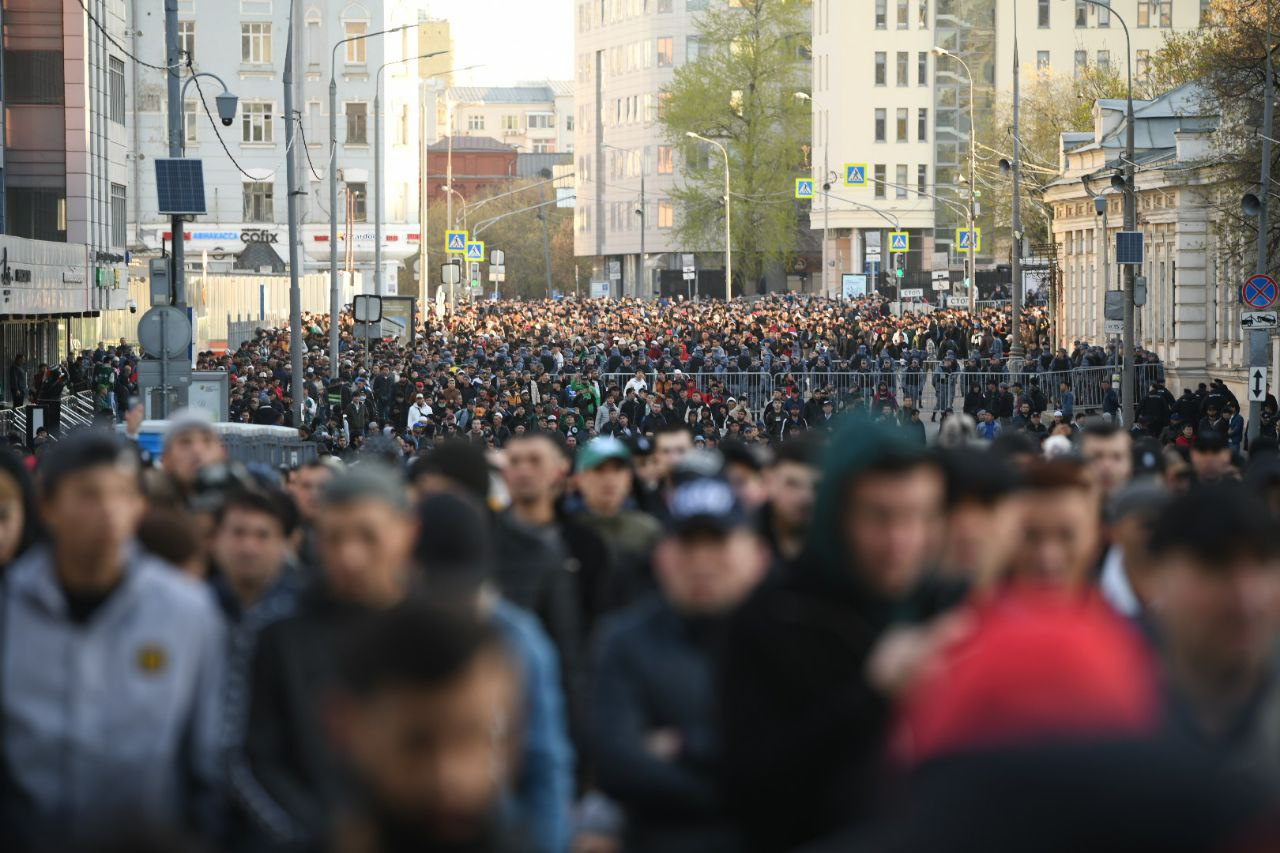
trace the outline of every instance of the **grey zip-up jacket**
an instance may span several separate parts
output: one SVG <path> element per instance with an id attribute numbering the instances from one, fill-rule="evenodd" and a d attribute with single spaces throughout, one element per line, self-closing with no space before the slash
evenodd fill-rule
<path id="1" fill-rule="evenodd" d="M 37 546 L 12 566 L 5 580 L 0 617 L 0 718 L 3 755 L 30 825 L 25 828 L 43 841 L 90 832 L 122 813 L 146 822 L 213 829 L 223 761 L 219 745 L 226 646 L 223 620 L 208 589 L 157 558 L 131 546 L 122 583 L 83 625 L 71 621 L 48 546 Z"/>

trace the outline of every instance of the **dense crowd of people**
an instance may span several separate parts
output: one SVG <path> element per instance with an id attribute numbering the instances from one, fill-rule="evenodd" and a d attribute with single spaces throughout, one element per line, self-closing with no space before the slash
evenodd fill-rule
<path id="1" fill-rule="evenodd" d="M 1280 453 L 1271 435 L 1233 447 L 1228 390 L 1216 381 L 1168 405 L 1157 376 L 1130 432 L 1101 411 L 1038 431 L 985 403 L 981 420 L 953 410 L 927 441 L 918 409 L 861 404 L 812 386 L 779 402 L 821 422 L 774 435 L 750 412 L 754 434 L 689 417 L 622 419 L 607 407 L 612 376 L 626 377 L 619 400 L 655 392 L 659 409 L 714 407 L 703 392 L 739 378 L 715 367 L 734 350 L 785 364 L 798 388 L 823 364 L 938 349 L 933 334 L 981 353 L 983 338 L 960 317 L 905 320 L 904 340 L 876 348 L 875 304 L 864 319 L 819 319 L 829 306 L 768 299 L 756 306 L 704 306 L 718 321 L 690 337 L 679 321 L 684 306 L 621 305 L 654 326 L 641 343 L 623 322 L 591 304 L 468 307 L 446 331 L 426 322 L 422 345 L 376 347 L 362 382 L 363 352 L 349 342 L 350 370 L 325 382 L 322 319 L 312 318 L 307 354 L 318 457 L 280 470 L 237 462 L 213 422 L 189 410 L 169 420 L 159 454 L 133 444 L 139 407 L 125 400 L 126 426 L 66 432 L 25 457 L 0 452 L 0 849 L 19 851 L 534 851 L 538 853 L 852 851 L 1268 851 L 1280 848 L 1280 544 Z M 225 358 L 241 406 L 286 420 L 288 337 L 269 331 Z M 1056 406 L 1071 398 L 1071 369 L 1011 373 L 1024 395 L 1057 379 Z M 383 405 L 352 441 L 330 409 Z M 1194 413 L 1194 442 L 1158 436 Z M 410 394 L 403 433 L 382 424 Z"/>

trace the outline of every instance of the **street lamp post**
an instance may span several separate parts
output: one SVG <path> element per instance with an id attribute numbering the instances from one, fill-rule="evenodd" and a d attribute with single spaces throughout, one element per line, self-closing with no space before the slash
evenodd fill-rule
<path id="1" fill-rule="evenodd" d="M 822 279 L 822 295 L 827 296 L 832 295 L 833 288 L 829 277 L 831 265 L 828 258 L 829 248 L 829 211 L 830 203 L 829 188 L 833 183 L 829 166 L 829 121 L 824 123 L 823 187 L 824 193 L 824 213 L 822 259 L 823 274 Z M 807 101 L 812 105 L 811 109 L 817 109 L 817 104 L 809 93 L 799 91 L 794 94 L 796 98 Z"/>
<path id="2" fill-rule="evenodd" d="M 641 223 L 639 256 L 637 278 L 644 287 L 636 287 L 635 297 L 646 298 L 650 295 L 650 290 L 645 262 L 645 229 L 647 228 L 646 209 L 645 167 L 642 159 L 640 171 L 640 194 L 639 207 L 635 212 L 640 218 Z M 607 143 L 600 143 L 601 147 L 621 152 L 629 157 L 636 155 L 643 157 L 641 153 L 626 149 L 620 148 Z"/>
<path id="3" fill-rule="evenodd" d="M 726 147 L 721 143 L 692 131 L 686 131 L 687 136 L 713 145 L 718 148 L 724 158 L 725 170 L 725 193 L 724 197 L 725 209 L 725 237 L 726 303 L 732 299 L 731 229 L 730 163 Z"/>
<path id="4" fill-rule="evenodd" d="M 331 70 L 329 86 L 329 132 L 330 140 L 329 175 L 330 227 L 329 239 L 330 259 L 330 332 L 329 339 L 330 375 L 335 379 L 338 374 L 340 331 L 341 293 L 338 280 L 337 217 L 338 190 L 337 185 L 337 109 L 336 54 L 338 49 L 344 45 L 378 36 L 402 31 L 412 28 L 417 24 L 407 24 L 399 27 L 348 37 L 336 42 L 331 51 Z"/>
<path id="5" fill-rule="evenodd" d="M 381 85 L 382 73 L 388 66 L 407 62 L 424 60 L 448 53 L 445 49 L 411 57 L 406 57 L 381 64 L 375 76 L 374 113 L 374 153 L 375 235 L 374 291 L 377 296 L 384 296 L 382 257 L 382 234 L 384 214 L 384 193 L 382 185 L 381 96 Z"/>
<path id="6" fill-rule="evenodd" d="M 1132 50 L 1129 29 L 1124 19 L 1109 4 L 1095 0 L 1079 0 L 1108 11 L 1109 15 L 1120 22 L 1126 40 L 1127 93 L 1126 102 L 1126 141 L 1124 161 L 1121 168 L 1122 176 L 1124 230 L 1136 231 L 1135 139 L 1132 64 Z M 1133 264 L 1124 264 L 1124 311 L 1122 349 L 1122 385 L 1120 395 L 1122 424 L 1127 430 L 1132 424 L 1136 399 L 1134 352 L 1135 342 L 1135 268 Z"/>
<path id="7" fill-rule="evenodd" d="M 969 87 L 969 134 L 970 150 L 968 183 L 969 187 L 968 220 L 969 244 L 968 256 L 970 313 L 976 315 L 976 265 L 977 243 L 975 228 L 976 186 L 975 182 L 976 160 L 976 127 L 974 115 L 974 80 L 967 62 L 961 57 L 938 45 L 932 52 L 937 56 L 947 56 L 957 62 L 964 68 Z"/>

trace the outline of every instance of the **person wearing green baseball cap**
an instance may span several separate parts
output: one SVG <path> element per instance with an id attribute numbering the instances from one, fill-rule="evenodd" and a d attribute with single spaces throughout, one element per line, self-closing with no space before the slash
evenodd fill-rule
<path id="1" fill-rule="evenodd" d="M 576 454 L 574 483 L 581 498 L 582 511 L 577 520 L 594 531 L 609 545 L 614 557 L 614 570 L 601 591 L 597 606 L 605 611 L 628 603 L 653 588 L 648 563 L 653 547 L 662 534 L 661 526 L 654 517 L 636 509 L 632 500 L 633 480 L 630 450 L 624 442 L 614 437 L 598 437 L 587 444 Z"/>

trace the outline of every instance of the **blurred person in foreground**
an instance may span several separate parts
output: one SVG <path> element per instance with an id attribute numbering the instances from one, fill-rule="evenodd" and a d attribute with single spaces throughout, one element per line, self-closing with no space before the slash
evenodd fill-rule
<path id="1" fill-rule="evenodd" d="M 821 449 L 814 436 L 802 435 L 791 439 L 775 448 L 771 461 L 764 471 L 764 486 L 767 496 L 760 521 L 761 532 L 770 546 L 776 566 L 789 566 L 802 552 L 808 536 L 813 513 L 813 505 L 819 473 L 816 463 Z"/>
<path id="2" fill-rule="evenodd" d="M 1171 502 L 1155 523 L 1150 546 L 1154 560 L 1149 583 L 1149 610 L 1157 632 L 1173 730 L 1187 740 L 1217 754 L 1230 770 L 1262 779 L 1273 793 L 1280 792 L 1280 661 L 1276 651 L 1280 635 L 1280 544 L 1275 535 L 1275 518 L 1257 495 L 1239 483 L 1221 483 L 1196 487 Z"/>
<path id="3" fill-rule="evenodd" d="M 39 507 L 49 538 L 11 565 L 0 593 L 0 707 L 5 722 L 0 751 L 11 779 L 0 812 L 0 836 L 10 832 L 11 849 L 22 849 L 23 841 L 54 845 L 114 828 L 120 821 L 191 828 L 207 833 L 217 830 L 221 784 L 221 698 L 225 650 L 223 623 L 207 588 L 135 546 L 135 531 L 144 511 L 136 453 L 112 433 L 89 430 L 73 434 L 50 448 L 41 462 Z"/>
<path id="4" fill-rule="evenodd" d="M 570 832 L 569 814 L 574 784 L 574 751 L 569 741 L 559 665 L 555 648 L 534 616 L 502 598 L 494 580 L 495 565 L 490 515 L 469 496 L 442 492 L 425 497 L 418 505 L 419 529 L 413 561 L 424 583 L 424 597 L 435 605 L 456 608 L 493 626 L 501 635 L 515 665 L 518 680 L 521 738 L 512 744 L 520 756 L 509 782 L 508 829 L 530 853 L 560 853 L 568 847 Z"/>
<path id="5" fill-rule="evenodd" d="M 317 525 L 317 544 L 324 565 L 321 579 L 301 600 L 294 615 L 267 626 L 259 635 L 249 672 L 248 713 L 242 749 L 231 757 L 233 796 L 262 842 L 284 849 L 314 843 L 332 805 L 340 798 L 341 780 L 321 727 L 320 700 L 337 676 L 337 651 L 344 635 L 372 615 L 393 608 L 410 594 L 411 553 L 418 522 L 397 472 L 367 463 L 328 482 L 321 494 Z"/>
<path id="6" fill-rule="evenodd" d="M 1242 780 L 1216 777 L 1204 756 L 1161 737 L 1161 709 L 1154 662 L 1139 636 L 1097 599 L 1068 599 L 1045 587 L 1010 589 L 969 609 L 969 629 L 938 654 L 904 692 L 894 744 L 902 784 L 885 787 L 887 801 L 880 819 L 803 850 L 807 853 L 1073 853 L 1213 853 L 1274 851 L 1278 838 L 1266 797 Z"/>
<path id="7" fill-rule="evenodd" d="M 36 543 L 42 533 L 34 483 L 21 457 L 6 448 L 0 450 L 0 580 L 4 575 L 7 567 Z"/>
<path id="8" fill-rule="evenodd" d="M 1020 473 L 1002 452 L 994 448 L 986 452 L 948 451 L 941 457 L 946 476 L 946 531 L 937 569 L 941 576 L 960 582 L 972 588 L 989 589 L 997 580 L 1010 559 L 1017 540 L 1021 515 L 1017 501 L 1021 479 Z"/>
<path id="9" fill-rule="evenodd" d="M 327 815 L 327 841 L 311 848 L 326 853 L 407 853 L 411 851 L 465 851 L 469 853 L 515 853 L 531 849 L 510 836 L 502 813 L 503 793 L 516 769 L 519 737 L 519 677 L 498 630 L 472 614 L 412 604 L 381 614 L 360 629 L 342 651 L 337 687 L 325 703 L 326 728 L 350 783 L 339 808 Z"/>
<path id="10" fill-rule="evenodd" d="M 944 598 L 933 582 L 926 583 L 926 569 L 935 558 L 942 534 L 944 479 L 933 457 L 894 428 L 855 417 L 838 429 L 825 455 L 807 548 L 788 575 L 760 586 L 729 622 L 721 675 L 720 703 L 726 794 L 750 850 L 783 851 L 837 829 L 862 814 L 872 798 L 889 715 L 888 694 L 895 688 L 884 679 L 896 666 L 873 666 L 873 658 L 917 655 L 916 628 L 894 626 L 901 620 L 923 622 L 942 610 Z"/>
<path id="11" fill-rule="evenodd" d="M 721 792 L 715 665 L 728 616 L 763 578 L 770 563 L 770 553 L 725 481 L 701 477 L 679 485 L 672 494 L 670 531 L 657 546 L 654 559 L 660 594 L 620 611 L 603 625 L 596 649 L 591 706 L 591 741 L 598 785 L 626 811 L 625 849 L 629 851 L 730 851 L 742 848 Z"/>
<path id="12" fill-rule="evenodd" d="M 227 461 L 227 450 L 210 419 L 203 411 L 186 409 L 175 413 L 169 421 L 164 437 L 161 461 L 162 467 L 184 499 L 188 498 L 195 488 L 197 476 L 201 469 Z"/>
<path id="13" fill-rule="evenodd" d="M 1067 455 L 1029 465 L 1023 473 L 1022 489 L 1018 501 L 1021 517 L 1007 578 L 1015 583 L 1052 586 L 1059 589 L 1077 592 L 1085 590 L 1092 579 L 1092 572 L 1098 561 L 1101 547 L 1101 523 L 1098 492 L 1079 461 Z"/>
<path id="14" fill-rule="evenodd" d="M 1129 434 L 1114 424 L 1101 418 L 1093 418 L 1086 421 L 1076 439 L 1080 455 L 1083 459 L 1086 475 L 1100 492 L 1104 501 L 1130 480 L 1133 468 L 1133 441 Z"/>

